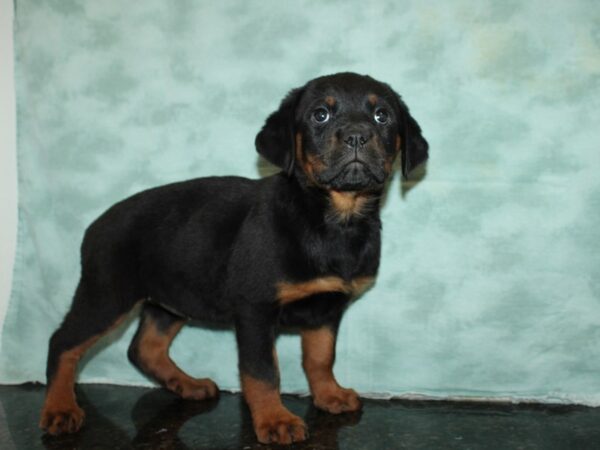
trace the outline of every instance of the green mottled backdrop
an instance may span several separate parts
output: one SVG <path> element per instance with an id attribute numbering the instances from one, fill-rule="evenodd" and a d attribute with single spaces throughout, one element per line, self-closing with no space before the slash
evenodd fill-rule
<path id="1" fill-rule="evenodd" d="M 528 397 L 600 404 L 600 9 L 595 1 L 254 1 L 20 1 L 16 1 L 16 50 L 20 221 L 14 289 L 3 334 L 0 382 L 43 380 L 47 339 L 67 310 L 78 275 L 78 247 L 85 226 L 113 202 L 147 187 L 198 176 L 234 174 L 255 177 L 263 172 L 253 146 L 254 135 L 286 91 L 318 75 L 344 70 L 366 73 L 388 82 L 403 95 L 432 146 L 426 177 L 403 197 L 398 177 L 393 181 L 384 210 L 384 248 L 379 282 L 348 313 L 342 325 L 336 370 L 342 383 L 370 393 Z M 238 388 L 234 334 L 187 327 L 174 343 L 173 358 L 194 375 L 212 377 L 223 388 Z M 126 362 L 125 351 L 136 324 L 130 323 L 111 345 L 103 345 L 82 370 L 80 380 L 149 383 Z M 278 342 L 284 390 L 305 390 L 297 336 L 285 336 Z"/>

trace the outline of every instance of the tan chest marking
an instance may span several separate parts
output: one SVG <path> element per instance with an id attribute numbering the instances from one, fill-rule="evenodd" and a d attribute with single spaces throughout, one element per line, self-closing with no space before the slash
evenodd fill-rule
<path id="1" fill-rule="evenodd" d="M 367 203 L 368 199 L 367 195 L 362 195 L 356 192 L 341 192 L 332 190 L 330 193 L 331 204 L 339 219 L 345 221 L 355 215 L 360 215 Z"/>
<path id="2" fill-rule="evenodd" d="M 361 295 L 374 281 L 374 277 L 359 277 L 346 282 L 341 277 L 329 276 L 327 277 L 322 277 L 303 282 L 283 282 L 277 283 L 277 299 L 280 304 L 287 304 L 307 297 L 313 295 L 322 293 L 337 292 L 348 294 L 353 297 Z"/>

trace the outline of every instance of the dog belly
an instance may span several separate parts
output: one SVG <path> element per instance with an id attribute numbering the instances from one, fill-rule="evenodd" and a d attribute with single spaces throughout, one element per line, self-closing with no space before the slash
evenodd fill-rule
<path id="1" fill-rule="evenodd" d="M 232 304 L 223 296 L 219 287 L 215 285 L 212 289 L 205 285 L 201 288 L 198 286 L 192 286 L 181 283 L 173 282 L 162 285 L 150 286 L 149 293 L 149 301 L 162 307 L 173 314 L 184 318 L 207 323 L 208 324 L 229 324 L 233 323 Z"/>

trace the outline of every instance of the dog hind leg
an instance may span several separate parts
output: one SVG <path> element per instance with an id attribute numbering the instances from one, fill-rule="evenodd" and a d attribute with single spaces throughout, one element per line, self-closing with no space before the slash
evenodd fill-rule
<path id="1" fill-rule="evenodd" d="M 180 369 L 169 356 L 169 348 L 173 340 L 184 324 L 186 320 L 171 313 L 156 305 L 146 303 L 142 312 L 139 327 L 130 345 L 128 352 L 129 359 L 140 371 L 156 380 L 167 389 L 186 399 L 202 400 L 216 397 L 218 393 L 218 388 L 214 382 L 208 378 L 200 379 L 193 378 Z"/>
<path id="2" fill-rule="evenodd" d="M 77 365 L 84 353 L 101 337 L 120 324 L 137 302 L 118 295 L 116 292 L 105 292 L 91 285 L 82 278 L 76 291 L 71 308 L 61 325 L 50 338 L 46 373 L 47 379 L 46 395 L 39 426 L 51 435 L 76 432 L 82 426 L 85 414 L 77 403 L 74 389 Z"/>

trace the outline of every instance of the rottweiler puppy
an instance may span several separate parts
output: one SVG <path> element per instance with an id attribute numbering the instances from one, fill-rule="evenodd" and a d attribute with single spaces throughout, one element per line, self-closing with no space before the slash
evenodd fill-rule
<path id="1" fill-rule="evenodd" d="M 377 274 L 380 256 L 380 199 L 387 179 L 391 176 L 395 158 L 401 153 L 404 176 L 428 158 L 428 145 L 405 103 L 388 85 L 352 72 L 320 77 L 289 93 L 256 136 L 256 148 L 263 157 L 283 170 L 278 174 L 258 180 L 235 177 L 200 178 L 147 190 L 115 204 L 87 228 L 81 248 L 81 276 L 70 310 L 50 340 L 47 367 L 47 392 L 39 425 L 50 434 L 73 433 L 83 425 L 84 413 L 75 400 L 74 385 L 77 364 L 82 355 L 103 335 L 118 325 L 134 306 L 142 302 L 140 325 L 128 351 L 129 360 L 142 372 L 183 398 L 201 400 L 218 396 L 218 388 L 212 380 L 194 378 L 183 372 L 169 357 L 169 345 L 187 320 L 233 325 L 237 338 L 241 384 L 259 442 L 291 443 L 308 438 L 304 422 L 285 408 L 280 400 L 278 363 L 274 342 L 281 326 L 300 330 L 305 371 L 315 406 L 335 414 L 359 409 L 361 405 L 357 392 L 340 386 L 333 375 L 336 335 L 342 314 L 352 300 L 370 286 Z"/>

